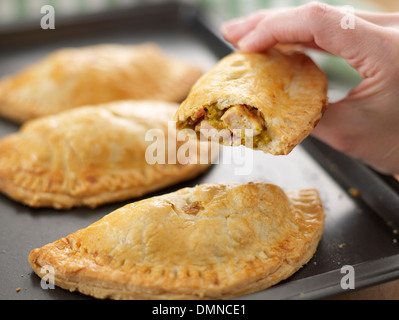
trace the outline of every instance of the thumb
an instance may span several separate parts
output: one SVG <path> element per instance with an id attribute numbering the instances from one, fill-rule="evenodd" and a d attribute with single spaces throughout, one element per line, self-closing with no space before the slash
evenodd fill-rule
<path id="1" fill-rule="evenodd" d="M 385 114 L 392 114 L 384 110 L 384 103 L 378 95 L 367 96 L 366 92 L 368 87 L 368 80 L 364 80 L 361 84 L 349 93 L 347 97 L 334 103 L 330 103 L 322 118 L 310 134 L 337 150 L 357 158 L 364 158 L 371 150 L 375 150 L 378 154 L 376 147 L 372 147 L 372 144 L 383 145 L 378 141 L 382 134 L 386 134 L 385 125 L 390 127 L 391 125 L 386 118 Z M 375 109 L 374 106 L 381 106 Z M 391 115 L 391 117 L 396 118 L 395 116 Z"/>
<path id="2" fill-rule="evenodd" d="M 350 153 L 352 146 L 356 141 L 356 138 L 352 132 L 353 126 L 348 129 L 348 124 L 352 123 L 356 119 L 351 119 L 353 115 L 353 105 L 345 99 L 336 103 L 330 103 L 322 118 L 310 134 L 337 150 L 346 153 Z"/>
<path id="3" fill-rule="evenodd" d="M 384 105 L 379 104 L 377 99 L 360 99 L 346 98 L 346 99 L 330 105 L 322 118 L 316 128 L 312 131 L 311 135 L 326 143 L 335 149 L 364 162 L 381 172 L 390 173 L 396 173 L 398 169 L 398 158 L 399 154 L 397 117 L 395 112 L 384 110 Z"/>

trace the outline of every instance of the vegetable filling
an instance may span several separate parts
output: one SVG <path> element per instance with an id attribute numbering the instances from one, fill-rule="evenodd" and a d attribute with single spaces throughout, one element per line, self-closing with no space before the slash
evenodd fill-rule
<path id="1" fill-rule="evenodd" d="M 227 145 L 238 144 L 248 145 L 248 143 L 252 143 L 254 148 L 261 147 L 271 140 L 266 129 L 265 122 L 260 113 L 257 109 L 243 104 L 236 104 L 222 110 L 216 107 L 216 105 L 211 105 L 199 111 L 191 120 L 189 124 L 197 133 L 213 140 L 218 140 L 222 139 L 222 143 Z M 233 138 L 233 144 L 231 142 Z"/>

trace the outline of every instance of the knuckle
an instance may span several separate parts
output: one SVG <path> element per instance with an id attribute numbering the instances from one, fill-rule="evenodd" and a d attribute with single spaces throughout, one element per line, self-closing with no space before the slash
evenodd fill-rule
<path id="1" fill-rule="evenodd" d="M 315 1 L 313 1 L 303 7 L 310 21 L 316 22 L 320 22 L 329 14 L 330 10 L 330 6 L 324 3 L 319 2 Z"/>
<path id="2" fill-rule="evenodd" d="M 268 12 L 266 9 L 261 9 L 257 11 L 248 15 L 247 18 L 249 20 L 253 20 L 255 21 L 260 20 L 266 16 L 267 16 Z"/>
<path id="3" fill-rule="evenodd" d="M 331 30 L 332 25 L 330 20 L 335 19 L 334 15 L 333 8 L 327 4 L 314 1 L 315 2 L 311 2 L 303 7 L 302 18 L 305 24 L 307 24 L 313 35 L 315 42 L 323 43 L 327 40 L 326 36 Z"/>

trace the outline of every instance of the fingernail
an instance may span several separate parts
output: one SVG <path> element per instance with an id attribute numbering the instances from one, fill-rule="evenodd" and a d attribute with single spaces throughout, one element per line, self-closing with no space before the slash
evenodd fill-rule
<path id="1" fill-rule="evenodd" d="M 243 19 L 242 18 L 238 18 L 236 19 L 235 19 L 225 22 L 223 25 L 229 28 L 229 27 L 233 27 L 237 25 L 242 23 Z"/>
<path id="2" fill-rule="evenodd" d="M 229 26 L 227 25 L 222 25 L 221 29 L 222 35 L 227 36 L 225 35 L 229 33 Z"/>
<path id="3" fill-rule="evenodd" d="M 232 32 L 242 23 L 242 19 L 238 18 L 240 19 L 235 19 L 224 23 L 221 28 L 223 33 L 228 33 Z"/>

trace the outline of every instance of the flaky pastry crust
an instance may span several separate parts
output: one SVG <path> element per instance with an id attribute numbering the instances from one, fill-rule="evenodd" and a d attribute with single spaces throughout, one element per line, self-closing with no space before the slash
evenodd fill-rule
<path id="1" fill-rule="evenodd" d="M 6 77 L 0 83 L 0 115 L 13 121 L 20 123 L 30 119 L 57 113 L 75 107 L 105 103 L 118 100 L 142 100 L 147 99 L 174 102 L 180 102 L 185 99 L 194 82 L 202 75 L 202 71 L 197 67 L 165 54 L 160 47 L 152 43 L 137 45 L 125 45 L 107 44 L 76 48 L 67 48 L 57 50 L 36 63 L 24 69 L 17 74 Z"/>
<path id="2" fill-rule="evenodd" d="M 50 266 L 54 269 L 55 284 L 71 291 L 76 291 L 99 298 L 126 299 L 227 299 L 265 289 L 289 277 L 311 259 L 315 252 L 323 231 L 325 214 L 317 191 L 313 189 L 290 192 L 286 192 L 274 185 L 262 183 L 241 184 L 205 184 L 133 203 L 116 210 L 90 226 L 30 252 L 29 262 L 35 273 L 42 277 L 46 274 L 42 266 Z"/>
<path id="3" fill-rule="evenodd" d="M 125 101 L 73 109 L 54 115 L 32 120 L 24 124 L 19 132 L 7 136 L 0 140 L 0 190 L 11 198 L 33 207 L 53 207 L 57 209 L 67 209 L 80 206 L 96 207 L 103 204 L 138 197 L 153 191 L 196 177 L 211 165 L 211 157 L 216 157 L 218 153 L 212 152 L 208 154 L 200 153 L 201 144 L 195 144 L 192 150 L 197 150 L 183 159 L 191 161 L 185 164 L 176 157 L 179 147 L 189 142 L 177 141 L 172 118 L 179 104 L 156 101 Z M 164 135 L 158 137 L 162 146 L 164 136 L 166 140 L 165 146 L 175 157 L 169 157 L 167 150 L 163 158 L 153 159 L 150 152 L 146 159 L 147 148 L 158 141 L 146 136 L 151 128 Z M 202 146 L 206 150 L 211 148 L 202 142 Z M 172 122 L 168 127 L 168 120 Z"/>
<path id="4" fill-rule="evenodd" d="M 194 129 L 199 132 L 201 128 L 206 128 L 203 121 L 210 120 L 208 126 L 214 124 L 220 128 L 238 129 L 255 129 L 254 139 L 250 144 L 244 139 L 239 142 L 255 149 L 276 155 L 286 155 L 307 136 L 316 125 L 322 116 L 327 106 L 327 81 L 325 75 L 307 55 L 298 52 L 273 49 L 263 53 L 251 53 L 235 52 L 225 57 L 211 70 L 200 78 L 193 87 L 186 100 L 182 103 L 175 116 L 178 129 Z M 220 120 L 220 115 L 215 119 L 208 119 L 207 114 L 212 109 L 226 116 Z M 231 139 L 223 144 L 233 145 Z M 249 115 L 245 120 L 245 113 Z"/>

